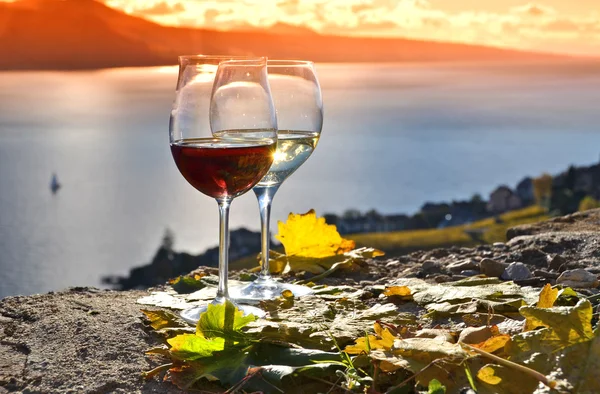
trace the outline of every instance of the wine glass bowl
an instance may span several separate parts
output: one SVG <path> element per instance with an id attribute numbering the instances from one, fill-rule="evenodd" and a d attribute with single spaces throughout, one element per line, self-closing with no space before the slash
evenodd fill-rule
<path id="1" fill-rule="evenodd" d="M 227 277 L 228 271 L 229 230 L 228 225 L 230 204 L 234 198 L 250 190 L 268 171 L 273 161 L 277 138 L 277 120 L 267 78 L 266 57 L 223 57 L 198 55 L 180 57 L 176 94 L 170 121 L 170 145 L 174 160 L 181 174 L 194 188 L 217 201 L 220 215 L 219 258 L 219 282 L 214 303 L 223 303 L 229 299 Z M 186 321 L 195 323 L 205 306 L 184 310 L 181 315 Z M 243 306 L 244 312 L 261 316 L 265 313 L 257 308 Z"/>
<path id="2" fill-rule="evenodd" d="M 268 172 L 253 189 L 258 199 L 261 222 L 261 271 L 256 280 L 246 286 L 232 288 L 232 295 L 238 302 L 254 303 L 280 295 L 283 290 L 290 290 L 296 297 L 312 293 L 311 289 L 305 286 L 282 283 L 273 279 L 269 271 L 270 227 L 270 211 L 273 198 L 282 183 L 290 176 L 310 157 L 318 143 L 323 123 L 323 106 L 321 90 L 313 63 L 308 61 L 268 60 L 268 79 L 276 110 L 278 126 L 278 141 L 273 163 Z"/>

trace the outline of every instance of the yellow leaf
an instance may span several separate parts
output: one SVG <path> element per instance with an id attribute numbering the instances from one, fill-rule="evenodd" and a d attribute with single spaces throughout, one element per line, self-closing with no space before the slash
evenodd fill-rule
<path id="1" fill-rule="evenodd" d="M 492 353 L 504 347 L 506 343 L 510 340 L 510 335 L 505 334 L 501 334 L 490 338 L 483 342 L 478 344 L 471 345 L 489 353 Z"/>
<path id="2" fill-rule="evenodd" d="M 544 286 L 544 287 L 540 293 L 539 298 L 537 304 L 537 308 L 551 308 L 555 302 L 558 297 L 559 289 L 553 289 L 549 283 Z M 523 331 L 530 331 L 536 328 L 536 323 L 533 319 L 527 318 Z"/>
<path id="3" fill-rule="evenodd" d="M 406 286 L 392 286 L 390 287 L 386 287 L 383 293 L 386 296 L 391 297 L 389 296 L 410 297 L 411 293 L 410 289 Z"/>
<path id="4" fill-rule="evenodd" d="M 296 256 L 314 258 L 319 258 L 328 257 L 347 252 L 354 249 L 355 245 L 354 241 L 343 239 L 338 232 L 336 226 L 327 224 L 324 218 L 317 218 L 315 210 L 311 210 L 304 214 L 296 214 L 290 213 L 286 223 L 278 222 L 278 227 L 279 233 L 274 237 L 283 244 L 287 256 Z"/>
<path id="5" fill-rule="evenodd" d="M 349 354 L 356 354 L 369 353 L 370 350 L 376 350 L 380 349 L 385 350 L 390 350 L 393 345 L 396 338 L 387 328 L 382 328 L 378 322 L 374 322 L 374 329 L 377 335 L 368 335 L 368 346 L 367 343 L 367 339 L 363 337 L 357 339 L 354 345 L 349 345 L 343 350 Z"/>
<path id="6" fill-rule="evenodd" d="M 540 293 L 539 298 L 537 305 L 538 308 L 551 308 L 554 304 L 558 297 L 559 289 L 553 289 L 549 283 L 544 286 L 544 287 Z"/>
<path id="7" fill-rule="evenodd" d="M 535 327 L 548 327 L 550 330 L 544 332 L 543 340 L 553 343 L 559 348 L 572 345 L 593 338 L 593 334 L 591 322 L 592 321 L 593 309 L 591 304 L 588 300 L 582 299 L 573 307 L 557 307 L 549 308 L 523 307 L 518 311 Z"/>
<path id="8" fill-rule="evenodd" d="M 505 366 L 493 364 L 488 364 L 479 369 L 477 376 L 478 380 L 483 383 L 481 388 L 478 384 L 478 391 L 488 393 L 490 392 L 500 394 L 518 394 L 533 393 L 538 385 L 539 381 L 521 371 Z"/>
<path id="9" fill-rule="evenodd" d="M 495 371 L 494 367 L 490 365 L 486 365 L 479 370 L 477 374 L 477 378 L 483 382 L 492 385 L 496 385 L 502 382 L 501 378 L 495 375 Z"/>

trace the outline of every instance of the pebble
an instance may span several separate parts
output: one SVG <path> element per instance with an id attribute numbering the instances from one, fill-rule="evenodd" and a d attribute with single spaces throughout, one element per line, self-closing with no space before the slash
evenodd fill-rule
<path id="1" fill-rule="evenodd" d="M 460 272 L 460 275 L 465 275 L 463 276 L 470 277 L 475 276 L 480 274 L 479 271 L 475 270 L 464 270 Z"/>
<path id="2" fill-rule="evenodd" d="M 590 272 L 584 269 L 574 269 L 565 271 L 557 278 L 556 283 L 565 286 L 573 287 L 578 288 L 594 288 L 598 287 L 599 283 L 597 276 Z"/>
<path id="3" fill-rule="evenodd" d="M 471 259 L 467 259 L 465 260 L 449 264 L 447 267 L 450 271 L 458 273 L 465 270 L 475 270 L 479 268 L 477 263 L 475 260 Z"/>
<path id="4" fill-rule="evenodd" d="M 543 270 L 534 270 L 534 275 L 540 277 L 551 279 L 556 279 L 560 276 L 559 275 L 558 273 L 550 272 Z"/>
<path id="5" fill-rule="evenodd" d="M 436 261 L 432 260 L 427 260 L 422 263 L 422 267 L 421 268 L 424 273 L 436 273 L 441 272 L 442 267 L 440 263 Z"/>
<path id="6" fill-rule="evenodd" d="M 550 269 L 558 272 L 560 268 L 562 265 L 567 263 L 566 259 L 559 255 L 556 255 L 552 257 L 549 256 L 547 257 L 548 267 Z"/>
<path id="7" fill-rule="evenodd" d="M 507 267 L 501 276 L 501 279 L 506 280 L 523 280 L 531 278 L 532 274 L 528 267 L 524 264 L 520 262 L 513 262 Z"/>
<path id="8" fill-rule="evenodd" d="M 489 277 L 499 277 L 503 274 L 505 270 L 509 265 L 509 264 L 498 261 L 492 259 L 486 258 L 480 261 L 479 268 L 481 273 Z"/>
<path id="9" fill-rule="evenodd" d="M 444 283 L 449 282 L 455 280 L 455 279 L 447 275 L 438 275 L 434 277 L 434 281 L 437 283 Z"/>
<path id="10" fill-rule="evenodd" d="M 391 268 L 400 266 L 400 262 L 398 261 L 392 261 L 388 263 L 384 266 L 387 268 Z"/>
<path id="11" fill-rule="evenodd" d="M 506 249 L 507 247 L 505 243 L 501 242 L 496 242 L 491 245 L 495 248 L 500 249 Z"/>

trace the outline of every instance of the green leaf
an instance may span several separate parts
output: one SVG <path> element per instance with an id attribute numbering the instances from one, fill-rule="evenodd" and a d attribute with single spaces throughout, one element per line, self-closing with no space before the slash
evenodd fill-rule
<path id="1" fill-rule="evenodd" d="M 180 276 L 168 282 L 176 292 L 180 294 L 188 294 L 201 289 L 207 286 L 206 282 L 201 279 L 197 279 L 192 277 L 186 276 Z"/>
<path id="2" fill-rule="evenodd" d="M 446 388 L 436 379 L 432 379 L 429 383 L 428 390 L 428 394 L 445 394 L 446 392 Z"/>
<path id="3" fill-rule="evenodd" d="M 231 340 L 239 340 L 244 337 L 240 330 L 249 323 L 257 319 L 254 315 L 250 315 L 244 316 L 243 311 L 237 309 L 233 303 L 227 300 L 225 304 L 209 304 L 206 312 L 202 313 L 198 322 L 196 330 L 197 334 L 208 338 L 219 337 Z"/>
<path id="4" fill-rule="evenodd" d="M 210 339 L 194 334 L 183 334 L 166 340 L 171 347 L 170 351 L 172 356 L 177 359 L 191 361 L 211 356 L 215 352 L 224 350 L 225 344 L 225 340 L 222 338 L 216 338 Z"/>

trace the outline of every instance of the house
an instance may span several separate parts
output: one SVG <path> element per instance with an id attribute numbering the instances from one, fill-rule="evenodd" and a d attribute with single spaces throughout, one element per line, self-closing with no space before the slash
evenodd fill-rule
<path id="1" fill-rule="evenodd" d="M 534 203 L 535 199 L 533 181 L 531 177 L 526 177 L 517 184 L 516 188 L 516 192 L 517 196 L 521 199 L 523 206 L 526 206 Z"/>
<path id="2" fill-rule="evenodd" d="M 490 195 L 488 203 L 487 208 L 489 212 L 495 214 L 517 209 L 521 208 L 523 205 L 521 198 L 508 187 L 503 185 L 493 191 Z"/>

